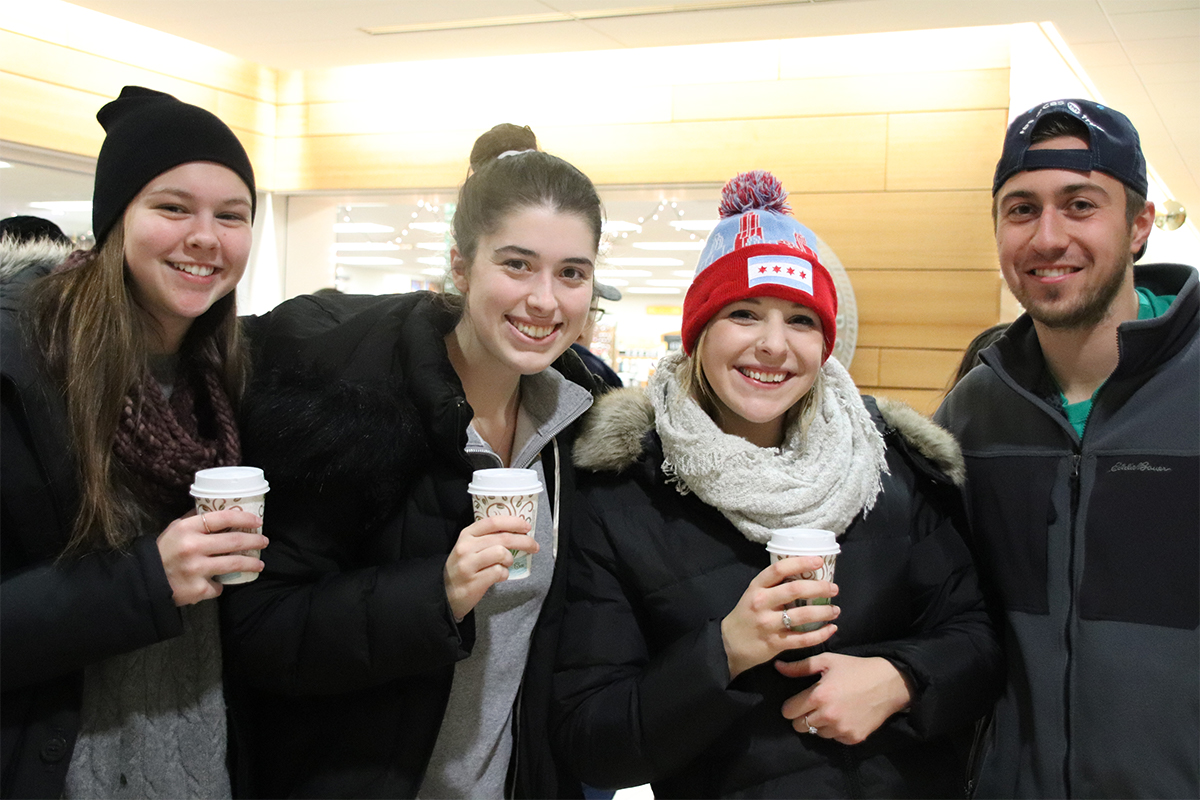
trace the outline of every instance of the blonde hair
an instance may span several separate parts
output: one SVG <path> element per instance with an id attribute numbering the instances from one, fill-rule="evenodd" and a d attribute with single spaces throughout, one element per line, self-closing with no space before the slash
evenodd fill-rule
<path id="1" fill-rule="evenodd" d="M 702 357 L 709 328 L 706 326 L 697 339 L 691 355 L 684 358 L 676 367 L 676 379 L 682 389 L 694 398 L 703 411 L 720 426 L 721 422 L 720 400 L 704 372 Z M 824 379 L 822 371 L 818 369 L 812 387 L 784 413 L 784 432 L 790 430 L 793 425 L 799 423 L 802 434 L 806 434 L 809 426 L 816 415 L 823 390 Z"/>
<path id="2" fill-rule="evenodd" d="M 79 480 L 79 506 L 67 552 L 124 547 L 147 519 L 146 509 L 133 499 L 124 473 L 114 456 L 112 447 L 127 394 L 147 374 L 151 337 L 156 336 L 157 322 L 135 302 L 125 262 L 123 224 L 116 224 L 98 251 L 71 254 L 65 268 L 39 279 L 30 286 L 26 328 L 42 357 L 47 375 L 63 392 L 69 434 Z M 236 312 L 235 291 L 231 291 L 192 323 L 179 352 L 186 360 L 217 372 L 232 403 L 236 403 L 245 387 L 249 362 Z"/>

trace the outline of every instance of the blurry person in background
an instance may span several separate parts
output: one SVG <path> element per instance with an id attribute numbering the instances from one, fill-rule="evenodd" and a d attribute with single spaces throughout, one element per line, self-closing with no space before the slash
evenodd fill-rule
<path id="1" fill-rule="evenodd" d="M 955 374 L 950 383 L 950 389 L 957 385 L 972 369 L 981 363 L 979 356 L 981 352 L 989 347 L 999 339 L 1008 328 L 1009 323 L 1000 323 L 986 329 L 975 336 L 965 349 Z"/>
<path id="2" fill-rule="evenodd" d="M 233 132 L 213 114 L 162 93 L 130 85 L 97 113 L 106 134 L 97 163 L 93 205 L 94 249 L 67 254 L 70 246 L 40 238 L 36 259 L 24 250 L 25 269 L 14 269 L 1 288 L 3 406 L 0 415 L 0 544 L 3 556 L 0 590 L 4 797 L 125 798 L 230 798 L 228 726 L 216 603 L 219 573 L 262 570 L 262 561 L 238 552 L 266 547 L 265 536 L 224 529 L 260 527 L 259 517 L 236 509 L 195 516 L 188 490 L 197 469 L 240 464 L 240 441 L 233 417 L 247 374 L 234 294 L 249 257 L 256 188 L 249 158 Z"/>
<path id="3" fill-rule="evenodd" d="M 981 357 L 983 363 L 951 391 L 935 417 L 960 438 L 965 458 L 972 533 L 982 574 L 1004 612 L 1008 686 L 994 713 L 978 785 L 979 797 L 1200 797 L 1200 363 L 1200 289 L 1195 268 L 1165 263 L 1135 267 L 1153 227 L 1154 205 L 1146 200 L 1147 172 L 1137 132 L 1125 115 L 1090 100 L 1061 100 L 1038 105 L 1016 118 L 1008 129 L 993 185 L 995 234 L 1003 277 L 1025 311 Z"/>
<path id="4" fill-rule="evenodd" d="M 622 296 L 619 290 L 615 287 L 597 282 L 595 297 L 591 306 L 588 320 L 578 338 L 570 347 L 578 355 L 589 370 L 611 388 L 623 388 L 623 382 L 613 369 L 603 360 L 590 351 L 594 336 L 595 326 L 605 315 L 605 310 L 598 305 L 600 298 L 614 302 L 621 300 Z"/>

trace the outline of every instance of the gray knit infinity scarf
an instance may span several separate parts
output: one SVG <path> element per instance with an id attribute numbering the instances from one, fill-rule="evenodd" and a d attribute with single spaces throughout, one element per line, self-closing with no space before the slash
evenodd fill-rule
<path id="1" fill-rule="evenodd" d="M 761 448 L 738 436 L 726 434 L 680 386 L 675 372 L 685 356 L 679 350 L 662 359 L 646 390 L 656 413 L 656 427 L 663 445 L 665 459 L 662 470 L 672 477 L 681 493 L 692 492 L 709 505 L 718 509 L 750 540 L 766 544 L 773 529 L 796 527 L 827 529 L 840 536 L 860 511 L 870 511 L 881 488 L 881 474 L 887 471 L 884 442 L 846 369 L 831 357 L 822 368 L 824 389 L 815 415 L 806 434 L 793 422 L 780 448 Z"/>

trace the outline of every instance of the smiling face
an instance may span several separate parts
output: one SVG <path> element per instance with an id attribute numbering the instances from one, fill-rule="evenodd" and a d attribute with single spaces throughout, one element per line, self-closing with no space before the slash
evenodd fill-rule
<path id="1" fill-rule="evenodd" d="M 592 297 L 594 264 L 596 256 L 595 238 L 587 221 L 578 215 L 541 206 L 520 208 L 504 217 L 496 230 L 479 237 L 474 260 L 468 265 L 456 247 L 451 253 L 453 282 L 466 298 L 466 310 L 455 331 L 458 343 L 469 367 L 499 368 L 517 375 L 533 375 L 545 369 L 575 341 L 586 323 Z"/>
<path id="2" fill-rule="evenodd" d="M 236 287 L 245 269 L 251 246 L 251 202 L 249 188 L 231 169 L 211 162 L 191 162 L 174 168 L 152 179 L 130 203 L 123 217 L 126 264 L 135 301 L 157 324 L 162 352 L 176 352 L 192 322 Z"/>
<path id="3" fill-rule="evenodd" d="M 1132 258 L 1148 238 L 1153 222 L 1153 205 L 1147 204 L 1131 226 L 1126 222 L 1125 187 L 1115 178 L 1097 171 L 1086 173 L 1061 169 L 1041 169 L 1016 173 L 997 192 L 996 236 L 1002 272 L 1012 293 L 1035 321 L 1048 328 L 1075 329 L 1093 327 L 1108 315 L 1115 299 L 1124 295 L 1133 300 Z M 1059 137 L 1033 145 L 1030 149 L 1086 149 L 1087 143 L 1077 137 Z"/>
<path id="4" fill-rule="evenodd" d="M 785 414 L 810 391 L 822 363 L 824 341 L 821 320 L 813 310 L 798 303 L 773 297 L 759 297 L 741 300 L 725 306 L 706 325 L 702 343 L 695 355 L 716 398 L 717 422 L 724 432 L 740 436 L 762 447 L 778 446 L 783 440 Z"/>

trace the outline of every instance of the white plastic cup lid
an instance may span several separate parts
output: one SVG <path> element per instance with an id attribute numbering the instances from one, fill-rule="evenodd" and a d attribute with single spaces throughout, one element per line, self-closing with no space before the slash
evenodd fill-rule
<path id="1" fill-rule="evenodd" d="M 473 478 L 468 487 L 468 493 L 474 495 L 497 495 L 502 496 L 538 494 L 542 491 L 542 486 L 534 469 L 493 468 L 474 471 Z"/>
<path id="2" fill-rule="evenodd" d="M 269 485 L 264 476 L 263 470 L 257 467 L 239 466 L 230 466 L 205 469 L 196 472 L 190 492 L 193 497 L 220 498 L 250 497 L 265 494 L 269 489 Z"/>
<path id="3" fill-rule="evenodd" d="M 820 556 L 840 553 L 840 547 L 833 532 L 819 529 L 792 528 L 774 530 L 766 548 L 768 552 L 784 555 L 816 555 Z"/>

